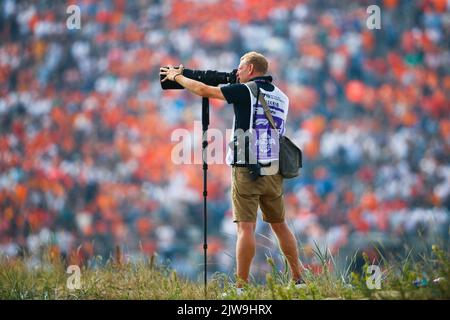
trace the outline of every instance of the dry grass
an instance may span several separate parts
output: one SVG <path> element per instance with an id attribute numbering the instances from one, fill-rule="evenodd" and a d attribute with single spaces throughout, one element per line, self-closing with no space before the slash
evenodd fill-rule
<path id="1" fill-rule="evenodd" d="M 448 254 L 433 245 L 432 253 L 421 262 L 406 260 L 399 264 L 394 264 L 383 268 L 382 290 L 371 290 L 367 288 L 365 274 L 359 275 L 354 273 L 344 274 L 337 272 L 330 272 L 328 266 L 333 262 L 331 257 L 324 255 L 322 257 L 324 268 L 320 274 L 304 273 L 308 288 L 298 289 L 288 282 L 286 273 L 277 271 L 271 259 L 267 261 L 273 267 L 273 271 L 266 275 L 266 285 L 249 285 L 244 295 L 238 297 L 230 280 L 224 274 L 217 274 L 209 282 L 207 297 L 205 297 L 203 284 L 189 281 L 177 276 L 176 272 L 164 267 L 157 266 L 150 260 L 134 264 L 112 261 L 105 262 L 101 268 L 82 267 L 81 272 L 81 288 L 73 290 L 67 289 L 67 281 L 70 275 L 66 273 L 66 266 L 60 261 L 53 259 L 44 259 L 44 263 L 39 268 L 29 268 L 24 260 L 0 258 L 0 299 L 146 299 L 155 300 L 202 299 L 224 299 L 223 293 L 227 294 L 226 299 L 281 299 L 285 300 L 302 299 L 450 299 L 450 264 Z M 440 277 L 445 279 L 437 283 L 418 288 L 413 285 L 413 281 L 425 273 L 430 280 Z"/>

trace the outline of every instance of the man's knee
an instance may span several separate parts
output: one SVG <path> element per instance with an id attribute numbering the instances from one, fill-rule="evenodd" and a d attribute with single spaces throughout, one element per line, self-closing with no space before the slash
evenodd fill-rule
<path id="1" fill-rule="evenodd" d="M 283 222 L 279 223 L 270 223 L 272 230 L 276 233 L 283 232 L 287 230 L 287 227 L 286 222 Z"/>
<path id="2" fill-rule="evenodd" d="M 250 222 L 237 222 L 237 227 L 238 235 L 250 235 L 254 234 L 256 223 Z"/>

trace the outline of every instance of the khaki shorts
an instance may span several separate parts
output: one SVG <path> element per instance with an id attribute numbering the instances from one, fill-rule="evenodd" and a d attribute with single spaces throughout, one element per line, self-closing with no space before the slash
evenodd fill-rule
<path id="1" fill-rule="evenodd" d="M 263 214 L 263 221 L 270 223 L 279 223 L 284 222 L 285 212 L 283 193 L 283 177 L 279 174 L 259 177 L 256 181 L 252 181 L 247 167 L 232 167 L 232 200 L 233 222 L 256 222 L 258 207 L 259 205 Z"/>

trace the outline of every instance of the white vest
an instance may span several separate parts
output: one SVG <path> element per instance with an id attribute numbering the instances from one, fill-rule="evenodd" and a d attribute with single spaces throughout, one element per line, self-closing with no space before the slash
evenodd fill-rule
<path id="1" fill-rule="evenodd" d="M 251 110 L 249 128 L 248 134 L 252 137 L 251 147 L 252 147 L 259 163 L 264 164 L 278 160 L 279 152 L 278 138 L 271 127 L 269 122 L 266 117 L 262 106 L 251 92 L 250 88 L 245 84 L 248 90 L 251 98 Z M 260 93 L 264 98 L 270 110 L 278 131 L 281 136 L 285 134 L 285 123 L 288 111 L 289 103 L 289 99 L 278 87 L 274 86 L 274 91 L 267 91 L 260 87 Z M 233 163 L 234 157 L 234 144 L 235 126 L 234 128 L 235 118 L 233 121 L 233 128 L 231 138 L 231 142 L 228 146 L 226 163 L 229 164 Z M 245 163 L 245 159 L 237 159 L 237 163 Z"/>

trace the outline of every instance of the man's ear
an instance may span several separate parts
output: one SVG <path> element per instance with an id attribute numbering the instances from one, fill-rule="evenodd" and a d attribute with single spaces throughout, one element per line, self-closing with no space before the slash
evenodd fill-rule
<path id="1" fill-rule="evenodd" d="M 253 73 L 254 69 L 254 65 L 253 64 L 249 64 L 249 75 Z"/>

